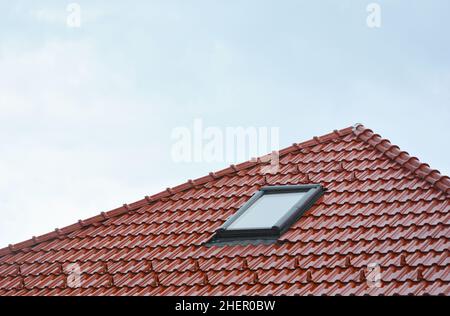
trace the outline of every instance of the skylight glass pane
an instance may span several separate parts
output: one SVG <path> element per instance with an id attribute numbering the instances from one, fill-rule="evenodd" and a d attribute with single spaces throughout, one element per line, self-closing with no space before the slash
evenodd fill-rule
<path id="1" fill-rule="evenodd" d="M 282 218 L 295 204 L 301 200 L 301 198 L 308 192 L 286 192 L 288 193 L 264 194 L 244 213 L 227 228 L 230 229 L 247 229 L 270 228 L 276 224 L 278 220 Z"/>

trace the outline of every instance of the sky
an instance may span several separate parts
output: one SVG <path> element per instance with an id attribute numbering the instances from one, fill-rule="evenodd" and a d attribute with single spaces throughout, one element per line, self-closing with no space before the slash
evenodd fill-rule
<path id="1" fill-rule="evenodd" d="M 12 1 L 0 0 L 0 247 L 36 236 L 117 207 L 228 166 L 230 161 L 201 161 L 181 162 L 173 158 L 174 130 L 195 131 L 195 121 L 221 132 L 230 127 L 277 129 L 279 136 L 276 143 L 280 148 L 360 122 L 445 175 L 450 175 L 449 147 L 450 119 L 450 41 L 448 36 L 450 4 L 449 0 L 371 1 L 349 0 L 334 1 L 268 0 L 193 0 L 127 1 Z M 367 6 L 373 2 L 378 6 L 379 28 L 369 24 Z"/>

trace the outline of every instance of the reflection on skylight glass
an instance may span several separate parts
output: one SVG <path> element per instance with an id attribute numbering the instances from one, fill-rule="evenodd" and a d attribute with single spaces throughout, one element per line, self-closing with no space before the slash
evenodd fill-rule
<path id="1" fill-rule="evenodd" d="M 260 198 L 244 213 L 227 228 L 230 229 L 247 229 L 270 228 L 276 224 L 278 220 L 282 218 L 296 203 L 300 201 L 307 192 L 286 192 L 288 193 L 265 194 Z"/>

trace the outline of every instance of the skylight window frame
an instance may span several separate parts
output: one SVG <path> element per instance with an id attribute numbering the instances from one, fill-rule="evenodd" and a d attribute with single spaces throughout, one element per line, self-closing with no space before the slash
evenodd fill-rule
<path id="1" fill-rule="evenodd" d="M 306 185 L 287 185 L 269 186 L 263 187 L 258 191 L 232 216 L 218 229 L 214 238 L 213 242 L 241 240 L 264 239 L 275 240 L 284 233 L 322 196 L 325 190 L 320 184 L 308 184 Z M 292 193 L 295 192 L 305 192 L 306 194 L 297 201 L 272 227 L 263 228 L 229 229 L 230 226 L 238 219 L 257 201 L 264 195 L 278 194 L 283 193 Z"/>

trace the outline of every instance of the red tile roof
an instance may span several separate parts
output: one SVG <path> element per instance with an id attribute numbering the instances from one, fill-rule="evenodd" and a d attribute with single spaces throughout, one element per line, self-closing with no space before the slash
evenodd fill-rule
<path id="1" fill-rule="evenodd" d="M 0 295 L 299 295 L 335 295 L 450 294 L 449 223 L 450 178 L 442 175 L 360 124 L 294 145 L 280 151 L 280 170 L 275 174 L 262 174 L 262 159 L 240 164 L 183 184 L 136 202 L 76 223 L 72 225 L 0 250 Z M 319 183 L 328 189 L 324 196 L 308 211 L 274 244 L 215 246 L 209 247 L 205 244 L 222 224 L 263 185 Z M 78 263 L 81 273 L 80 287 L 70 287 L 67 268 L 70 263 Z M 375 286 L 374 272 L 368 266 L 374 263 L 378 265 L 381 281 Z"/>

